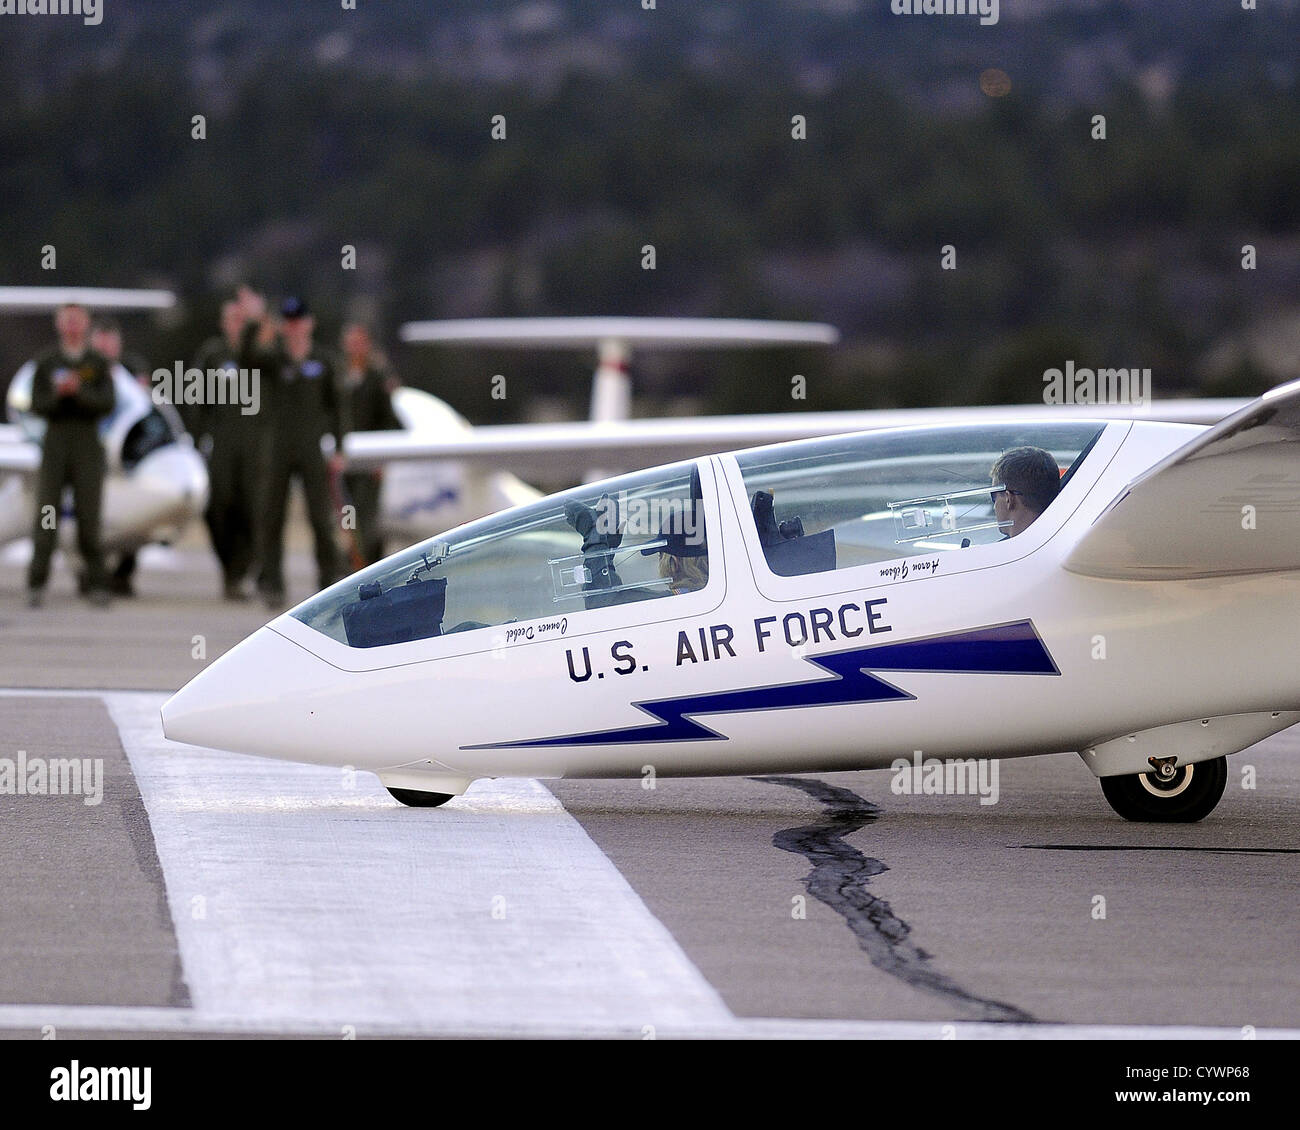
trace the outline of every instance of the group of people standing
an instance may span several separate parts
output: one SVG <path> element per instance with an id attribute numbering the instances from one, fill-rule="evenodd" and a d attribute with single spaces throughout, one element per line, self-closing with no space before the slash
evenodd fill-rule
<path id="1" fill-rule="evenodd" d="M 205 520 L 222 570 L 222 593 L 227 600 L 247 600 L 250 579 L 269 608 L 285 605 L 283 554 L 290 484 L 295 477 L 301 482 L 314 538 L 318 585 L 323 588 L 342 576 L 338 539 L 341 530 L 350 546 L 350 567 L 358 567 L 383 557 L 379 471 L 345 471 L 342 452 L 346 431 L 401 428 L 391 402 L 397 383 L 378 351 L 368 326 L 354 322 L 344 326 L 340 357 L 315 342 L 315 317 L 301 299 L 288 298 L 273 316 L 262 296 L 246 286 L 221 307 L 220 332 L 201 346 L 193 367 L 237 381 L 241 370 L 258 383 L 257 410 L 248 412 L 237 396 L 220 396 L 182 408 L 186 425 L 207 460 L 211 492 Z M 122 358 L 120 330 L 110 324 L 112 340 L 92 338 L 90 316 L 83 306 L 61 306 L 55 319 L 59 342 L 36 360 L 30 410 L 47 421 L 33 527 L 34 550 L 28 580 L 31 606 L 41 605 L 57 538 L 56 521 L 65 487 L 72 487 L 80 553 L 85 563 L 84 590 L 93 604 L 108 604 L 110 588 L 129 593 L 131 560 L 124 560 L 115 576 L 107 576 L 100 544 L 100 515 L 105 465 L 97 424 L 115 408 L 111 364 L 122 363 L 146 385 L 150 374 Z M 324 436 L 333 437 L 332 455 L 321 449 Z"/>
<path id="2" fill-rule="evenodd" d="M 381 430 L 401 427 L 390 400 L 397 383 L 377 352 L 368 327 L 352 322 L 342 330 L 342 358 L 315 342 L 315 318 L 299 298 L 286 298 L 275 318 L 260 295 L 246 287 L 221 307 L 221 333 L 204 344 L 195 362 L 196 369 L 257 372 L 259 381 L 259 410 L 249 416 L 234 396 L 201 407 L 191 426 L 208 458 L 211 495 L 207 515 L 213 546 L 223 569 L 223 595 L 230 600 L 244 600 L 247 580 L 256 572 L 257 589 L 269 607 L 284 605 L 283 547 L 290 483 L 295 477 L 301 482 L 314 541 L 318 586 L 324 588 L 343 575 L 337 541 L 341 506 L 351 506 L 354 521 L 341 523 L 352 544 L 352 566 L 368 563 L 383 556 L 379 508 L 379 472 L 344 472 L 343 439 L 348 430 Z M 333 454 L 324 455 L 321 442 L 326 435 L 334 438 Z"/>

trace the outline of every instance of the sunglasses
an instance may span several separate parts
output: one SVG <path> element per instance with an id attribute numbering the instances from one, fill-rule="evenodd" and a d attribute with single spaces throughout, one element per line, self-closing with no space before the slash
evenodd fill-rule
<path id="1" fill-rule="evenodd" d="M 990 490 L 990 499 L 992 504 L 996 506 L 996 498 L 999 493 L 1006 493 L 1016 495 L 1021 495 L 1023 493 L 1003 486 L 999 486 Z"/>

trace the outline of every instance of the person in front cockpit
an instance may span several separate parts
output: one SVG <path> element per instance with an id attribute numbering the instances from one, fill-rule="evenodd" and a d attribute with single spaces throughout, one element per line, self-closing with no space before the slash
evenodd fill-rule
<path id="1" fill-rule="evenodd" d="M 665 550 L 659 553 L 658 570 L 660 577 L 668 579 L 670 591 L 674 594 L 691 592 L 704 588 L 708 581 L 708 558 L 704 555 L 681 555 Z"/>
<path id="2" fill-rule="evenodd" d="M 1039 447 L 1025 446 L 1011 449 L 1001 455 L 991 469 L 992 499 L 996 518 L 1007 539 L 1024 532 L 1056 497 L 1060 490 L 1061 471 L 1052 455 Z"/>
<path id="3" fill-rule="evenodd" d="M 708 585 L 709 565 L 702 518 L 697 503 L 692 502 L 684 515 L 666 518 L 660 531 L 660 541 L 654 544 L 660 549 L 658 556 L 658 572 L 660 577 L 669 580 L 669 591 L 674 595 L 697 591 Z"/>

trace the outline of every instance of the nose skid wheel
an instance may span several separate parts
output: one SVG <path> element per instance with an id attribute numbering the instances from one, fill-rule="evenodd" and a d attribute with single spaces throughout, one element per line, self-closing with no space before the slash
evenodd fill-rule
<path id="1" fill-rule="evenodd" d="M 1164 764 L 1151 773 L 1102 777 L 1100 781 L 1104 796 L 1116 813 L 1130 821 L 1149 822 L 1193 822 L 1201 820 L 1215 808 L 1225 789 L 1227 777 L 1226 756 L 1176 767 Z"/>
<path id="2" fill-rule="evenodd" d="M 454 794 L 423 791 L 389 787 L 387 790 L 396 800 L 405 805 L 413 807 L 438 807 L 453 799 Z"/>

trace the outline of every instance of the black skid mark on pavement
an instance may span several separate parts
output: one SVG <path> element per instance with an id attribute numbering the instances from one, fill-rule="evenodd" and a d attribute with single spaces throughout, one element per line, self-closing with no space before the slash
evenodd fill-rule
<path id="1" fill-rule="evenodd" d="M 827 813 L 817 823 L 776 832 L 773 836 L 774 847 L 806 857 L 814 869 L 803 881 L 810 894 L 843 916 L 873 966 L 919 990 L 936 995 L 957 1008 L 964 1018 L 996 1022 L 1033 1023 L 1036 1018 L 1014 1006 L 978 997 L 929 965 L 933 957 L 909 939 L 911 927 L 894 913 L 888 902 L 867 892 L 868 879 L 890 869 L 878 859 L 868 857 L 844 841 L 845 837 L 878 819 L 883 809 L 849 790 L 810 779 L 773 776 L 750 779 L 799 789 L 824 805 Z"/>

